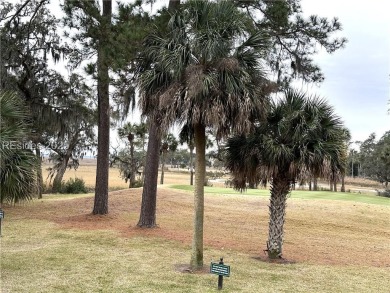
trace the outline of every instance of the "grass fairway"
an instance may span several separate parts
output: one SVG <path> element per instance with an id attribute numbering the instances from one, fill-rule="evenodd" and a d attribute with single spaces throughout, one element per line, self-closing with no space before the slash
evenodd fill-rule
<path id="1" fill-rule="evenodd" d="M 109 205 L 110 214 L 106 216 L 92 216 L 93 195 L 76 195 L 66 196 L 50 195 L 41 200 L 14 207 L 3 207 L 6 217 L 3 222 L 1 244 L 1 292 L 217 292 L 217 276 L 206 273 L 184 273 L 179 269 L 189 262 L 192 233 L 192 217 L 193 199 L 189 191 L 166 187 L 159 188 L 157 220 L 160 226 L 150 231 L 134 227 L 138 219 L 141 197 L 141 189 L 117 191 L 110 194 Z M 224 280 L 224 292 L 389 292 L 390 252 L 390 208 L 388 199 L 369 204 L 359 196 L 352 201 L 346 197 L 355 195 L 342 193 L 339 198 L 328 192 L 314 194 L 294 192 L 288 202 L 284 255 L 289 262 L 281 264 L 267 262 L 263 251 L 267 237 L 268 205 L 267 190 L 249 191 L 245 194 L 238 194 L 230 189 L 207 188 L 205 202 L 205 262 L 208 267 L 211 260 L 217 261 L 223 255 L 226 263 L 231 265 L 231 277 Z M 313 195 L 317 200 L 308 200 Z"/>
<path id="2" fill-rule="evenodd" d="M 337 200 L 358 202 L 363 203 L 376 204 L 390 206 L 390 198 L 382 197 L 371 194 L 344 193 L 338 192 L 318 191 L 295 190 L 291 192 L 291 198 L 302 199 L 308 199 Z M 211 187 L 205 187 L 205 193 L 225 195 L 238 194 L 239 192 L 231 188 Z M 269 190 L 265 189 L 248 189 L 240 194 L 246 195 L 269 196 Z M 169 187 L 176 189 L 188 191 L 193 191 L 195 186 L 185 185 L 179 185 L 172 185 Z"/>

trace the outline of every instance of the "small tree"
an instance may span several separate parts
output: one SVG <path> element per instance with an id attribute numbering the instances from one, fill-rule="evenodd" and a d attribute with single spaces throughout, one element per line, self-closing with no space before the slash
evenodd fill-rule
<path id="1" fill-rule="evenodd" d="M 172 154 L 176 151 L 178 146 L 178 142 L 174 135 L 170 133 L 163 139 L 162 144 L 160 151 L 161 155 L 161 171 L 160 184 L 164 184 L 164 177 L 166 156 L 169 151 Z"/>
<path id="2" fill-rule="evenodd" d="M 146 133 L 147 129 L 145 123 L 133 124 L 129 122 L 122 127 L 118 129 L 118 133 L 121 138 L 127 140 L 129 144 L 129 148 L 122 150 L 118 153 L 113 155 L 111 160 L 111 164 L 119 161 L 119 166 L 122 177 L 124 178 L 126 182 L 129 181 L 129 188 L 132 188 L 136 186 L 136 176 L 139 172 L 139 168 L 144 167 L 144 160 L 145 152 L 144 150 Z"/>
<path id="3" fill-rule="evenodd" d="M 292 188 L 293 184 L 308 174 L 312 174 L 317 177 L 322 176 L 330 178 L 337 171 L 343 172 L 345 164 L 343 153 L 345 148 L 345 132 L 340 118 L 333 113 L 333 109 L 323 100 L 313 98 L 292 90 L 287 90 L 282 99 L 276 102 L 272 103 L 266 121 L 259 121 L 254 133 L 247 136 L 241 135 L 229 139 L 227 145 L 227 168 L 232 172 L 235 189 L 245 190 L 248 182 L 255 182 L 259 183 L 263 180 L 269 180 L 271 184 L 271 193 L 269 209 L 270 216 L 269 221 L 269 232 L 267 244 L 268 257 L 272 259 L 282 257 L 284 234 L 285 213 L 287 197 Z"/>

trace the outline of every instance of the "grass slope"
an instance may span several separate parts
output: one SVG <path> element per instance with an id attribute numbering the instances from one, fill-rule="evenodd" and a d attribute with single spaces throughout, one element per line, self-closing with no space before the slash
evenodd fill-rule
<path id="1" fill-rule="evenodd" d="M 390 198 L 382 197 L 377 196 L 369 194 L 345 193 L 338 192 L 320 191 L 315 191 L 295 190 L 291 192 L 291 198 L 302 199 L 310 199 L 333 200 L 353 201 L 356 202 L 373 204 L 384 205 L 390 205 Z M 239 194 L 241 193 L 231 188 L 209 187 L 205 187 L 205 193 L 212 194 L 230 195 L 235 194 Z M 263 196 L 269 196 L 269 190 L 263 189 L 249 189 L 240 194 L 250 195 Z M 189 191 L 193 191 L 195 187 L 188 185 L 179 185 L 170 185 L 171 188 L 181 190 Z"/>

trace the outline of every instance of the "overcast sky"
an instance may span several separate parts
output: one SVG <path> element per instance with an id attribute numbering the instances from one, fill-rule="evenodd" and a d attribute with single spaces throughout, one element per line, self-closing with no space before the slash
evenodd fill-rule
<path id="1" fill-rule="evenodd" d="M 328 99 L 352 133 L 352 140 L 364 140 L 374 131 L 379 138 L 386 131 L 390 130 L 390 116 L 387 111 L 390 107 L 389 103 L 390 65 L 390 19 L 389 15 L 390 5 L 388 0 L 357 1 L 349 0 L 302 0 L 301 4 L 305 15 L 316 14 L 327 17 L 338 17 L 343 26 L 343 30 L 340 34 L 348 39 L 347 46 L 331 55 L 322 52 L 314 58 L 322 69 L 325 75 L 325 82 L 319 87 L 310 87 L 310 91 L 314 92 Z"/>

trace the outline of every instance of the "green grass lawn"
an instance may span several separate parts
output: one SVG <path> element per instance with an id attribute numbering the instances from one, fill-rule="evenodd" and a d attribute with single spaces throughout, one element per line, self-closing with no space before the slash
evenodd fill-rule
<path id="1" fill-rule="evenodd" d="M 346 193 L 339 192 L 319 191 L 315 191 L 295 190 L 291 192 L 291 198 L 302 199 L 308 199 L 335 200 L 352 201 L 364 203 L 383 205 L 390 205 L 390 198 L 382 197 L 370 194 Z M 240 192 L 231 188 L 209 187 L 205 187 L 205 193 L 214 194 L 228 195 L 235 194 L 240 194 Z M 263 189 L 248 189 L 241 194 L 260 196 L 269 196 L 270 193 L 269 190 Z M 190 191 L 194 191 L 194 186 L 186 185 L 170 185 L 171 188 L 181 190 Z"/>

